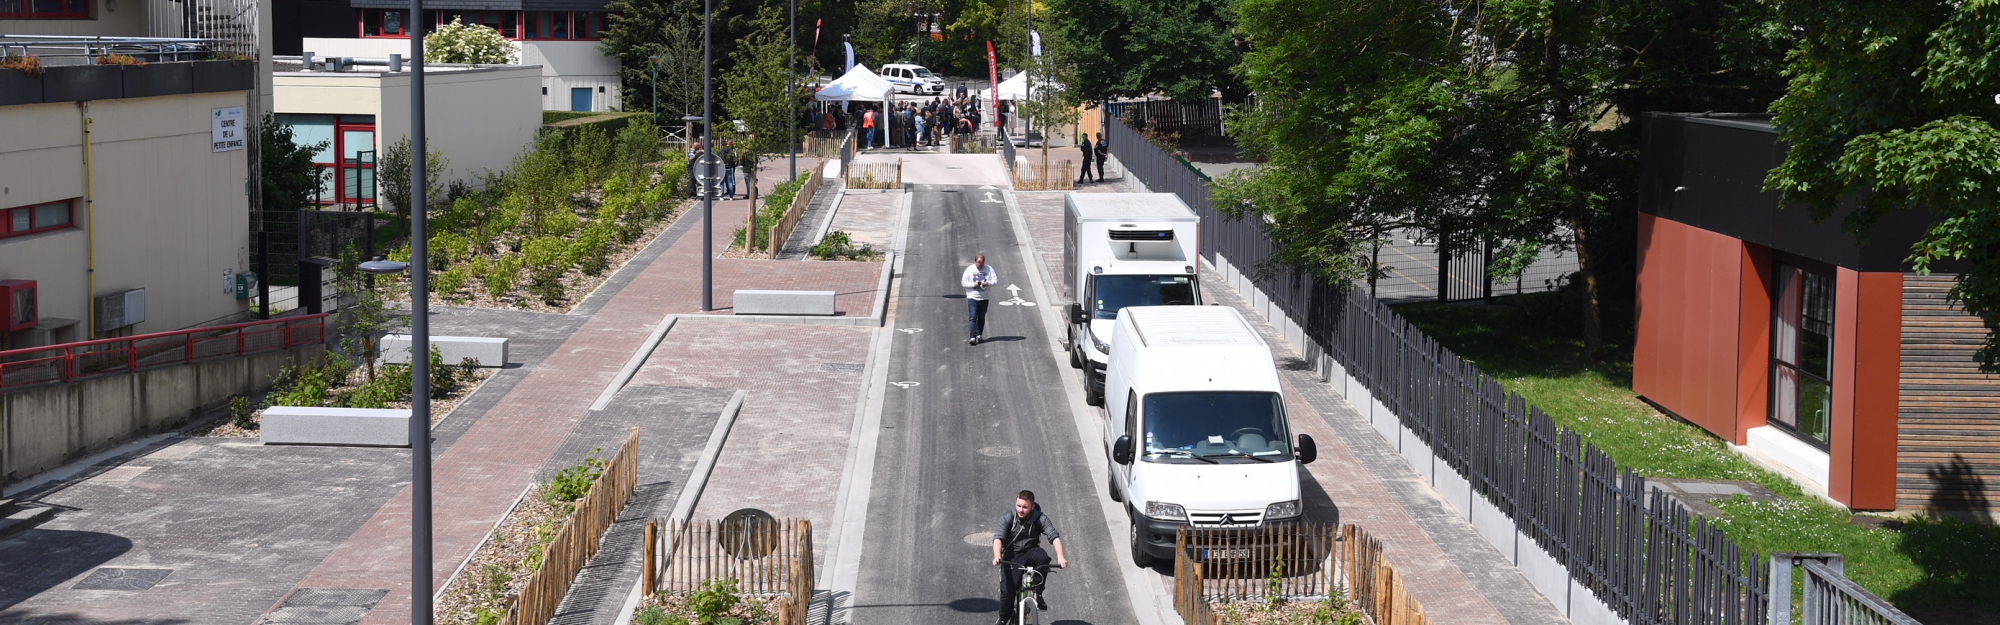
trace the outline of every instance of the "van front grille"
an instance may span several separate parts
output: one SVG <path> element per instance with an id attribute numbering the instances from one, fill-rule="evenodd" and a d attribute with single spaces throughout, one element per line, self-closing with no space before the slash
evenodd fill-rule
<path id="1" fill-rule="evenodd" d="M 1174 234 L 1172 230 L 1123 230 L 1115 229 L 1109 231 L 1109 239 L 1115 241 L 1174 241 Z"/>
<path id="2" fill-rule="evenodd" d="M 1255 526 L 1261 523 L 1264 510 L 1204 511 L 1191 511 L 1189 513 L 1190 524 L 1196 527 L 1240 527 Z"/>

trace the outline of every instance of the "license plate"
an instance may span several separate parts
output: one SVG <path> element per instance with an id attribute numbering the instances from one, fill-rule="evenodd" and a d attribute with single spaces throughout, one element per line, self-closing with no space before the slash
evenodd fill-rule
<path id="1" fill-rule="evenodd" d="M 1204 551 L 1204 559 L 1246 559 L 1250 557 L 1250 549 L 1208 549 Z"/>

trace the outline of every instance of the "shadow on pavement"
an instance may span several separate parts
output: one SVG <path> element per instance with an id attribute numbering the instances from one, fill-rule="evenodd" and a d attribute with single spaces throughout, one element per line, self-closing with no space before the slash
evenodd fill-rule
<path id="1" fill-rule="evenodd" d="M 50 590 L 130 551 L 133 543 L 125 537 L 95 532 L 37 529 L 31 529 L 0 543 L 0 610 L 4 610 Z M 12 612 L 0 612 L 0 622 L 82 622 L 82 619 L 67 619 L 59 615 L 28 615 Z"/>

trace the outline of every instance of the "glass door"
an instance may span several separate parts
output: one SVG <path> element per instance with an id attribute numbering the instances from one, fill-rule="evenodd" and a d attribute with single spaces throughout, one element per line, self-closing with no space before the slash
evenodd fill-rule
<path id="1" fill-rule="evenodd" d="M 1835 282 L 1832 276 L 1782 262 L 1777 265 L 1773 328 L 1771 422 L 1817 446 L 1826 447 L 1830 441 L 1831 391 L 1831 369 L 1833 361 L 1834 295 Z"/>
<path id="2" fill-rule="evenodd" d="M 339 124 L 338 129 L 338 148 L 340 156 L 338 178 L 340 182 L 339 202 L 344 205 L 363 206 L 373 205 L 376 191 L 374 181 L 375 130 L 373 124 Z"/>

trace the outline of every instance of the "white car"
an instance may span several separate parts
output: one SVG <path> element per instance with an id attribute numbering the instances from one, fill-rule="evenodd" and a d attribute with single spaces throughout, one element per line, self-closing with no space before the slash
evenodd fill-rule
<path id="1" fill-rule="evenodd" d="M 891 83 L 896 92 L 924 95 L 941 95 L 944 91 L 944 80 L 926 68 L 912 64 L 884 64 L 879 71 L 879 75 Z"/>

